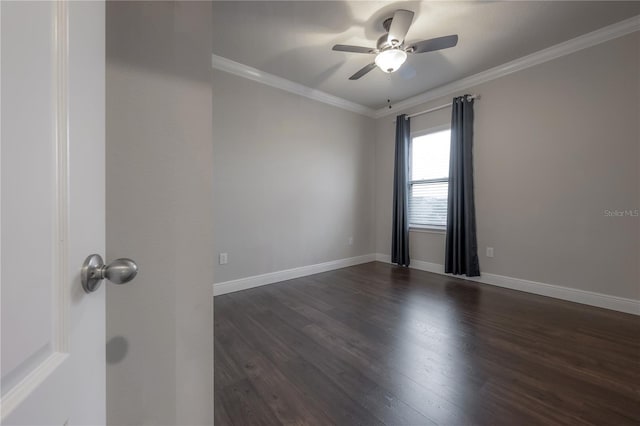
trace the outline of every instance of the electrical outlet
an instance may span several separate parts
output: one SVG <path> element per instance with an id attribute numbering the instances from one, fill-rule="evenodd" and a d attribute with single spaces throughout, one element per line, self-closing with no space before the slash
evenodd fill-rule
<path id="1" fill-rule="evenodd" d="M 492 247 L 486 247 L 486 256 L 490 258 L 493 258 L 494 256 L 494 248 Z"/>
<path id="2" fill-rule="evenodd" d="M 349 237 L 348 242 L 349 245 L 353 245 L 353 237 Z"/>
<path id="3" fill-rule="evenodd" d="M 222 265 L 227 264 L 228 262 L 228 254 L 226 253 L 220 253 L 219 256 L 219 264 Z"/>

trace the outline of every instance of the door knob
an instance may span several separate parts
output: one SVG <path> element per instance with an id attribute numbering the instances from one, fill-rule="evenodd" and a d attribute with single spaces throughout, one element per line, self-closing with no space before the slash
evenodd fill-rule
<path id="1" fill-rule="evenodd" d="M 83 288 L 88 294 L 98 289 L 103 279 L 107 279 L 116 284 L 123 284 L 132 280 L 137 274 L 138 270 L 138 266 L 133 260 L 126 258 L 117 259 L 106 266 L 101 256 L 97 254 L 93 254 L 86 258 L 81 270 L 81 280 Z"/>

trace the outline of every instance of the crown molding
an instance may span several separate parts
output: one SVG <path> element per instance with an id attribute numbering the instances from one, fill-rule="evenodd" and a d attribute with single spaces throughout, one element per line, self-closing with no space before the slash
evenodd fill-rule
<path id="1" fill-rule="evenodd" d="M 395 104 L 393 110 L 382 108 L 375 111 L 374 117 L 379 118 L 397 114 L 401 111 L 423 104 L 427 102 L 471 88 L 478 85 L 570 54 L 640 30 L 640 14 L 625 20 L 577 37 L 512 61 L 468 77 L 464 78 L 404 100 Z"/>
<path id="2" fill-rule="evenodd" d="M 626 35 L 640 30 L 640 14 L 633 17 L 580 36 L 476 74 L 427 91 L 423 93 L 406 99 L 395 104 L 393 109 L 383 108 L 375 110 L 360 104 L 291 81 L 243 64 L 231 60 L 218 55 L 212 54 L 212 67 L 229 73 L 301 96 L 363 115 L 374 118 L 380 118 L 396 114 L 401 111 L 450 95 L 460 92 L 481 84 L 552 60 Z"/>
<path id="3" fill-rule="evenodd" d="M 282 90 L 314 100 L 363 115 L 374 118 L 375 110 L 354 102 L 349 101 L 345 99 L 331 95 L 325 92 L 308 87 L 243 64 L 239 63 L 218 55 L 212 54 L 212 68 L 226 72 Z"/>

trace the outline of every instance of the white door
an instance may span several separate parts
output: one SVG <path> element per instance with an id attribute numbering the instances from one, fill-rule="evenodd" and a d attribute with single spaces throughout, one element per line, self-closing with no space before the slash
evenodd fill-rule
<path id="1" fill-rule="evenodd" d="M 105 423 L 105 282 L 95 293 L 85 294 L 80 283 L 80 268 L 86 256 L 93 253 L 104 255 L 105 234 L 104 91 L 105 51 L 104 2 L 16 2 L 0 1 L 1 69 L 1 231 L 1 360 L 2 424 L 100 425 Z"/>

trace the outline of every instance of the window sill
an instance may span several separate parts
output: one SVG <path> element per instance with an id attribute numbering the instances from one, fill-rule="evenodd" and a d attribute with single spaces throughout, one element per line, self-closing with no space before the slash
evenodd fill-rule
<path id="1" fill-rule="evenodd" d="M 409 228 L 409 232 L 428 233 L 441 234 L 445 234 L 446 232 L 446 228 L 444 227 L 438 227 L 418 226 L 410 226 Z"/>

